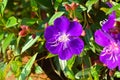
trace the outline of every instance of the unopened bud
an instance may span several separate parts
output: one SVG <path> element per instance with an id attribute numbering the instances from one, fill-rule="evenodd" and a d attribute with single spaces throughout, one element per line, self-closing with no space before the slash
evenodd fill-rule
<path id="1" fill-rule="evenodd" d="M 19 36 L 24 37 L 27 35 L 27 31 L 26 30 L 22 30 L 19 32 Z"/>
<path id="2" fill-rule="evenodd" d="M 80 5 L 78 3 L 72 2 L 71 6 L 72 10 L 74 10 Z"/>

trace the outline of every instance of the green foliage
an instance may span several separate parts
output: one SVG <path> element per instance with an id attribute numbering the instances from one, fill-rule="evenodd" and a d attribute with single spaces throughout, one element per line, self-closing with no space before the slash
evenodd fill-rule
<path id="1" fill-rule="evenodd" d="M 101 28 L 100 21 L 107 19 L 109 14 L 111 14 L 114 10 L 116 13 L 116 18 L 115 20 L 119 22 L 120 20 L 120 0 L 114 0 L 116 1 L 111 0 L 0 0 L 0 80 L 4 80 L 11 76 L 16 76 L 14 77 L 18 80 L 33 80 L 33 76 L 30 75 L 33 74 L 38 76 L 37 80 L 38 79 L 40 75 L 40 80 L 42 79 L 46 80 L 54 76 L 57 77 L 57 76 L 62 80 L 68 80 L 66 79 L 75 80 L 109 80 L 110 78 L 114 80 L 114 78 L 120 78 L 120 73 L 118 69 L 112 70 L 114 71 L 113 76 L 110 76 L 108 68 L 101 63 L 100 64 L 99 58 L 100 52 L 101 52 L 103 48 L 96 44 L 94 38 L 94 32 L 100 28 Z M 77 21 L 83 26 L 83 30 L 85 30 L 85 34 L 79 37 L 84 40 L 84 48 L 81 54 L 73 56 L 71 59 L 67 60 L 62 60 L 58 59 L 58 55 L 53 54 L 49 52 L 46 48 L 46 42 L 44 36 L 44 32 L 46 28 L 50 25 L 54 25 L 54 20 L 59 17 L 64 15 L 71 21 Z M 71 6 L 75 8 L 75 10 L 66 10 L 66 8 L 65 4 L 68 4 L 67 9 Z M 108 1 L 114 6 L 110 8 L 106 3 L 109 2 Z M 44 78 L 43 72 L 48 77 Z M 22 26 L 22 25 L 27 26 L 27 28 L 23 27 Z M 20 34 L 24 35 L 25 33 L 25 36 L 21 36 Z M 50 66 L 45 66 L 42 64 L 48 65 Z M 10 80 L 14 80 L 16 79 L 12 79 Z M 119 24 L 118 27 L 119 29 Z M 55 80 L 57 79 L 52 79 Z"/>
<path id="2" fill-rule="evenodd" d="M 7 36 L 3 41 L 2 47 L 2 51 L 4 54 L 6 50 L 12 40 L 14 36 L 15 35 L 11 33 L 7 35 L 5 36 Z"/>
<path id="3" fill-rule="evenodd" d="M 19 80 L 25 80 L 28 75 L 29 75 L 33 64 L 37 55 L 37 52 L 27 63 L 22 70 L 20 75 L 18 79 Z"/>
<path id="4" fill-rule="evenodd" d="M 0 2 L 0 14 L 3 15 L 5 8 L 7 4 L 8 0 L 3 0 L 1 1 Z"/>
<path id="5" fill-rule="evenodd" d="M 12 16 L 13 17 L 8 18 L 7 22 L 6 23 L 6 28 L 15 27 L 13 26 L 17 25 L 17 19 L 16 18 Z"/>
<path id="6" fill-rule="evenodd" d="M 49 25 L 53 25 L 54 20 L 59 17 L 63 15 L 65 13 L 63 12 L 58 12 L 54 14 L 51 18 L 48 23 Z"/>
<path id="7" fill-rule="evenodd" d="M 38 39 L 39 37 L 39 35 L 37 35 L 34 40 L 31 35 L 28 40 L 28 42 L 27 40 L 25 44 L 22 48 L 21 53 L 22 53 L 32 46 Z"/>

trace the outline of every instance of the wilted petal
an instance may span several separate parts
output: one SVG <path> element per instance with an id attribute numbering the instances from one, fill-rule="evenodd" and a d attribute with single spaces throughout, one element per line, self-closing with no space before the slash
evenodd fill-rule
<path id="1" fill-rule="evenodd" d="M 69 21 L 65 16 L 64 16 L 57 18 L 54 22 L 54 26 L 60 30 L 62 32 L 66 32 L 68 30 L 70 22 Z"/>
<path id="2" fill-rule="evenodd" d="M 108 38 L 108 36 L 106 36 L 106 34 L 101 30 L 97 30 L 95 33 L 94 38 L 95 36 L 95 42 L 101 46 L 104 46 L 102 47 L 109 45 L 110 41 Z"/>
<path id="3" fill-rule="evenodd" d="M 108 32 L 111 28 L 114 28 L 115 20 L 116 17 L 115 12 L 111 12 L 113 13 L 109 15 L 108 21 L 105 22 L 105 24 L 103 24 L 102 28 L 103 30 Z"/>
<path id="4" fill-rule="evenodd" d="M 80 36 L 82 32 L 82 25 L 79 23 L 75 21 L 74 22 L 70 22 L 70 25 L 68 30 L 68 34 L 70 34 L 72 36 Z"/>

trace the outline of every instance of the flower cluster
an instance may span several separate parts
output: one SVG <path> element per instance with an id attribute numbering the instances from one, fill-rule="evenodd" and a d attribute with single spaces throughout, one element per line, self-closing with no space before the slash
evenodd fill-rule
<path id="1" fill-rule="evenodd" d="M 100 61 L 104 63 L 109 69 L 113 69 L 117 67 L 118 66 L 119 71 L 120 69 L 120 32 L 118 30 L 118 26 L 119 22 L 116 21 L 116 14 L 115 12 L 111 12 L 113 13 L 109 15 L 108 20 L 104 21 L 102 25 L 102 29 L 97 30 L 95 33 L 95 42 L 101 46 L 104 47 L 101 53 L 99 59 L 100 57 Z"/>
<path id="2" fill-rule="evenodd" d="M 69 59 L 75 54 L 75 55 L 79 55 L 82 52 L 84 45 L 83 41 L 78 37 L 81 35 L 82 31 L 82 25 L 78 22 L 76 21 L 70 22 L 69 19 L 68 19 L 64 16 L 62 16 L 58 18 L 54 21 L 54 25 L 53 26 L 49 26 L 46 28 L 44 36 L 45 36 L 46 42 L 46 47 L 52 54 L 56 54 L 58 55 L 60 59 L 64 60 L 68 60 Z"/>

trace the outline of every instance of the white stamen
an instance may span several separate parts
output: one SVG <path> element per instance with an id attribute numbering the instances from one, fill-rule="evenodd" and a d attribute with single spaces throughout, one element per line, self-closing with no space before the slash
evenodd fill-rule
<path id="1" fill-rule="evenodd" d="M 68 35 L 64 34 L 62 34 L 58 39 L 59 42 L 65 42 L 69 40 Z"/>
<path id="2" fill-rule="evenodd" d="M 106 19 L 102 21 L 100 21 L 100 25 L 102 26 L 109 20 Z"/>

